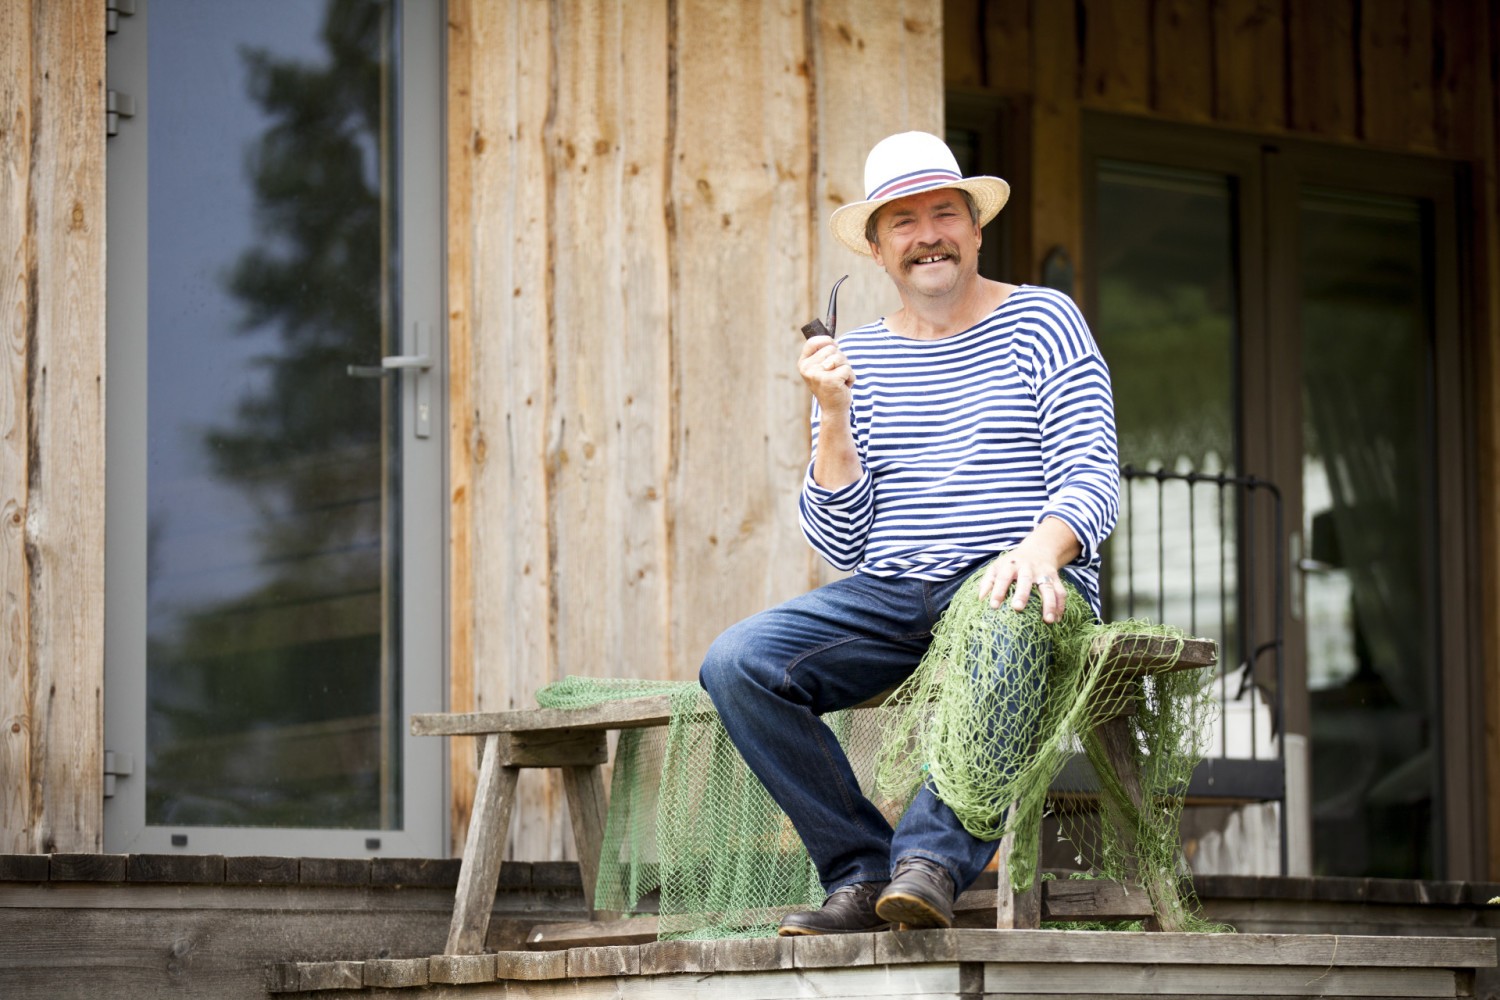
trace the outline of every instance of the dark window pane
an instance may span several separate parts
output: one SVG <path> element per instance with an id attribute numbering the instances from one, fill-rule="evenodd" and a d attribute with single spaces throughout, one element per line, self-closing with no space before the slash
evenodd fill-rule
<path id="1" fill-rule="evenodd" d="M 206 4 L 195 0 L 151 0 L 149 26 L 149 288 L 148 821 L 154 824 L 373 828 L 399 825 L 392 779 L 399 765 L 385 720 L 395 703 L 393 649 L 393 459 L 386 445 L 387 380 L 350 378 L 348 365 L 379 363 L 392 325 L 391 102 L 393 21 L 389 4 L 372 0 L 264 0 L 251 4 Z"/>

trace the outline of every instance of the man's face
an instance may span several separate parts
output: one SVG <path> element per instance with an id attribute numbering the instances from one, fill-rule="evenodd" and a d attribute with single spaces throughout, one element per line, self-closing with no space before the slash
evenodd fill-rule
<path id="1" fill-rule="evenodd" d="M 980 228 L 973 220 L 963 195 L 955 189 L 937 189 L 893 201 L 880 209 L 876 219 L 877 243 L 872 244 L 872 254 L 904 294 L 926 297 L 942 297 L 977 274 Z"/>

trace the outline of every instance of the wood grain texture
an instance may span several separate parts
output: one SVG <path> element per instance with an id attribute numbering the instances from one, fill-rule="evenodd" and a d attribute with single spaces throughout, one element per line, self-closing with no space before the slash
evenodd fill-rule
<path id="1" fill-rule="evenodd" d="M 1354 34 L 1355 0 L 1321 0 L 1317 3 L 1290 4 L 1288 8 L 1288 27 L 1290 74 L 1290 124 L 1292 129 L 1331 139 L 1354 139 L 1358 131 L 1357 45 Z"/>
<path id="2" fill-rule="evenodd" d="M 1203 0 L 1157 0 L 1152 9 L 1151 103 L 1154 111 L 1181 121 L 1207 122 L 1212 120 L 1214 87 L 1213 28 L 1211 5 Z"/>
<path id="3" fill-rule="evenodd" d="M 985 50 L 987 59 L 986 76 L 988 89 L 1003 95 L 1029 95 L 1031 87 L 1031 0 L 986 0 L 984 11 Z M 947 21 L 945 12 L 945 34 L 951 30 L 964 30 Z"/>
<path id="4" fill-rule="evenodd" d="M 0 416 L 0 853 L 35 852 L 33 787 L 30 574 L 26 535 L 29 469 L 28 354 L 35 321 L 32 315 L 33 246 L 30 228 L 32 137 L 32 3 L 7 3 L 0 7 L 0 255 Z"/>
<path id="5" fill-rule="evenodd" d="M 1480 115 L 1478 106 L 1484 94 L 1488 95 L 1490 107 L 1494 108 L 1495 72 L 1493 62 L 1497 12 L 1492 4 L 1474 3 L 1463 0 L 1437 0 L 1433 3 L 1435 60 L 1434 98 L 1435 138 L 1437 146 L 1449 155 L 1464 157 L 1482 155 L 1495 118 Z"/>
<path id="6" fill-rule="evenodd" d="M 982 30 L 969 30 L 969 26 L 977 27 L 984 22 L 984 0 L 943 0 L 942 13 L 944 24 L 953 24 L 966 26 L 959 30 L 942 31 L 944 78 L 949 85 L 971 88 L 975 88 L 987 85 L 985 44 L 987 35 Z"/>
<path id="7" fill-rule="evenodd" d="M 1358 63 L 1362 138 L 1394 149 L 1435 150 L 1432 5 L 1430 0 L 1361 0 L 1358 45 Z"/>
<path id="8" fill-rule="evenodd" d="M 1151 5 L 1131 0 L 1083 0 L 1079 7 L 1083 30 L 1082 99 L 1087 106 L 1118 111 L 1143 112 L 1150 110 L 1151 65 L 1153 56 L 1151 44 Z"/>
<path id="9" fill-rule="evenodd" d="M 556 655 L 559 675 L 669 677 L 666 508 L 670 434 L 669 254 L 661 157 L 668 139 L 668 29 L 666 4 L 556 3 L 557 91 L 548 130 L 549 185 L 553 193 L 554 333 L 551 344 L 556 399 L 549 420 L 548 474 L 555 598 Z"/>
<path id="10" fill-rule="evenodd" d="M 1288 124 L 1285 73 L 1286 59 L 1284 5 L 1278 0 L 1214 0 L 1212 6 L 1214 83 L 1213 88 L 1214 118 L 1222 124 L 1269 130 L 1284 129 Z"/>
<path id="11" fill-rule="evenodd" d="M 472 96 L 474 71 L 473 0 L 450 0 L 446 9 L 447 204 L 448 208 L 447 242 L 448 448 L 449 506 L 448 510 L 449 708 L 464 713 L 475 709 L 474 608 L 475 553 L 473 549 L 474 397 L 474 327 L 471 321 L 475 257 L 473 162 L 478 153 Z M 450 741 L 448 756 L 450 787 L 450 853 L 456 854 L 465 837 L 478 768 L 461 741 Z"/>
<path id="12" fill-rule="evenodd" d="M 28 566 L 31 742 L 32 763 L 32 851 L 99 851 L 102 847 L 105 394 L 104 233 L 104 42 L 96 6 L 86 0 L 68 0 L 34 5 L 34 59 L 43 72 L 34 73 L 30 210 L 36 222 L 30 236 L 35 272 L 27 385 L 29 468 L 24 532 Z"/>
<path id="13" fill-rule="evenodd" d="M 469 225 L 471 230 L 470 328 L 472 415 L 469 445 L 473 614 L 474 706 L 479 710 L 534 705 L 534 691 L 556 675 L 553 607 L 552 536 L 549 487 L 554 273 L 551 267 L 553 206 L 544 127 L 555 103 L 551 4 L 529 0 L 514 4 L 474 4 L 469 7 L 472 157 Z M 515 835 L 523 857 L 561 857 L 564 839 L 555 815 L 561 802 L 555 781 L 528 773 L 518 793 L 522 805 Z"/>
<path id="14" fill-rule="evenodd" d="M 607 815 L 607 798 L 603 768 L 596 766 L 570 766 L 562 769 L 562 777 L 586 903 L 591 911 L 594 907 Z"/>
<path id="15" fill-rule="evenodd" d="M 809 406 L 794 367 L 802 339 L 797 329 L 808 319 L 809 217 L 807 197 L 810 108 L 802 3 L 739 5 L 693 0 L 676 7 L 674 115 L 669 185 L 672 225 L 673 466 L 669 504 L 671 523 L 671 648 L 674 676 L 692 677 L 713 639 L 728 625 L 806 590 L 808 553 L 796 524 L 796 498 L 807 449 L 798 432 Z"/>
<path id="16" fill-rule="evenodd" d="M 482 951 L 496 892 L 504 847 L 516 798 L 517 770 L 500 764 L 498 746 L 500 735 L 485 737 L 485 751 L 476 790 L 475 810 L 468 830 L 445 955 L 474 955 Z"/>

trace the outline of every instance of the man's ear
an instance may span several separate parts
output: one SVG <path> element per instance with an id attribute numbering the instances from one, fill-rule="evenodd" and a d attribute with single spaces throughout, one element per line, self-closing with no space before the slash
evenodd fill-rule
<path id="1" fill-rule="evenodd" d="M 871 255 L 877 265 L 884 267 L 882 256 L 878 242 L 870 242 Z"/>

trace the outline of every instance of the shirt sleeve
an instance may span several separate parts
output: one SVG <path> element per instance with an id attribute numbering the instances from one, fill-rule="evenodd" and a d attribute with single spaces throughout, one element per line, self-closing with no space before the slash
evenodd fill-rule
<path id="1" fill-rule="evenodd" d="M 1117 521 L 1119 502 L 1119 463 L 1112 393 L 1108 369 L 1079 310 L 1068 296 L 1057 294 L 1056 308 L 1047 311 L 1037 332 L 1036 387 L 1044 471 L 1049 498 L 1036 517 L 1036 524 L 1051 515 L 1067 523 L 1081 544 L 1083 550 L 1077 561 L 1085 565 L 1098 559 L 1099 550 Z"/>
<path id="2" fill-rule="evenodd" d="M 812 455 L 806 470 L 799 501 L 799 519 L 804 536 L 815 550 L 838 570 L 852 570 L 862 561 L 874 513 L 873 484 L 857 431 L 855 435 L 863 475 L 853 483 L 831 490 L 818 486 L 813 477 L 813 468 L 816 461 L 820 414 L 818 404 L 814 400 L 811 419 Z"/>

